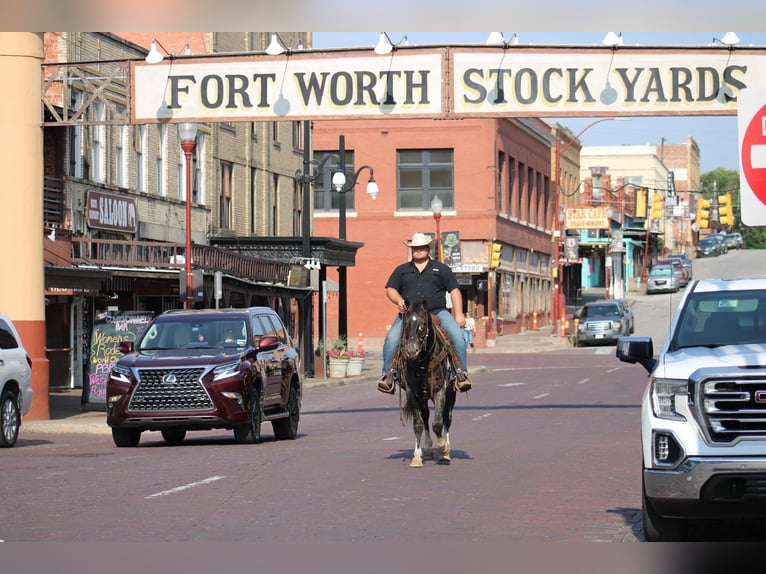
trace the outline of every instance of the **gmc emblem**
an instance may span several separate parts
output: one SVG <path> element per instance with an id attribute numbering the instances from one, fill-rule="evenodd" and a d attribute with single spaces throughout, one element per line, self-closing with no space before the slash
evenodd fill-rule
<path id="1" fill-rule="evenodd" d="M 756 403 L 766 403 L 766 390 L 759 390 L 755 392 L 755 394 L 754 399 Z"/>

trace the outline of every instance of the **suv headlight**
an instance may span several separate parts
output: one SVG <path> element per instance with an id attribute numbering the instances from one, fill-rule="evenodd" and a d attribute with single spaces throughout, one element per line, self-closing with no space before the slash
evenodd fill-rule
<path id="1" fill-rule="evenodd" d="M 686 420 L 685 417 L 677 412 L 675 406 L 677 396 L 688 397 L 688 382 L 684 380 L 669 379 L 657 378 L 652 381 L 651 393 L 652 405 L 655 416 L 662 418 L 681 420 Z"/>
<path id="2" fill-rule="evenodd" d="M 231 362 L 222 364 L 216 367 L 213 372 L 214 380 L 218 380 L 232 376 L 238 374 L 240 369 L 240 363 L 239 360 Z"/>
<path id="3" fill-rule="evenodd" d="M 130 384 L 131 380 L 131 372 L 129 368 L 125 367 L 115 364 L 112 368 L 111 374 L 111 378 L 115 380 L 123 383 Z"/>

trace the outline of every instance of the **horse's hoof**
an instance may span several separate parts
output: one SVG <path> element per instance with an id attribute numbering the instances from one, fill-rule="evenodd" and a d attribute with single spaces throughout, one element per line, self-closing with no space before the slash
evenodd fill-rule
<path id="1" fill-rule="evenodd" d="M 443 455 L 440 457 L 440 461 L 446 462 L 450 462 L 451 460 L 449 453 L 445 455 Z"/>
<path id="2" fill-rule="evenodd" d="M 432 449 L 425 449 L 422 454 L 422 459 L 427 460 L 432 460 L 434 459 L 434 455 Z"/>
<path id="3" fill-rule="evenodd" d="M 413 458 L 409 466 L 412 468 L 419 468 L 423 467 L 422 459 L 418 458 L 419 459 Z"/>

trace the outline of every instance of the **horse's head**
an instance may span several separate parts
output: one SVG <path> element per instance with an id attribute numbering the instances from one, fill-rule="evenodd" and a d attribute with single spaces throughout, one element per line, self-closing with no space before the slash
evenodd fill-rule
<path id="1" fill-rule="evenodd" d="M 403 319 L 402 334 L 400 344 L 400 350 L 405 360 L 413 360 L 419 357 L 425 353 L 427 345 L 427 339 L 429 327 L 429 317 L 424 300 L 407 306 Z"/>

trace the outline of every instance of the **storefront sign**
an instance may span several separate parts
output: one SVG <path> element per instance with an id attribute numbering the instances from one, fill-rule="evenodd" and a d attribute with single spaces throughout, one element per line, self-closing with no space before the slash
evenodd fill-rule
<path id="1" fill-rule="evenodd" d="M 111 366 L 123 355 L 119 350 L 119 343 L 126 340 L 135 342 L 147 327 L 153 316 L 152 312 L 136 311 L 115 312 L 107 311 L 97 312 L 94 322 L 90 343 L 88 366 L 88 374 L 85 384 L 84 395 L 86 402 L 95 403 L 106 403 L 106 384 Z"/>
<path id="2" fill-rule="evenodd" d="M 111 194 L 93 190 L 88 190 L 87 199 L 87 220 L 89 228 L 108 230 L 131 234 L 135 234 L 137 230 L 137 214 L 135 200 L 129 197 L 115 194 Z"/>
<path id="3" fill-rule="evenodd" d="M 409 46 L 385 56 L 359 51 L 325 53 L 310 51 L 278 57 L 257 54 L 230 58 L 183 58 L 157 64 L 131 61 L 132 123 L 160 122 L 405 117 L 457 118 L 475 116 L 524 116 L 541 117 L 617 115 L 735 115 L 739 91 L 766 85 L 766 50 L 758 47 L 738 47 L 735 52 L 718 48 L 650 47 L 621 46 L 618 51 L 602 47 L 515 47 L 511 50 L 465 46 L 423 47 Z"/>
<path id="4" fill-rule="evenodd" d="M 609 229 L 609 221 L 607 208 L 567 208 L 565 218 L 565 228 L 570 229 Z"/>

